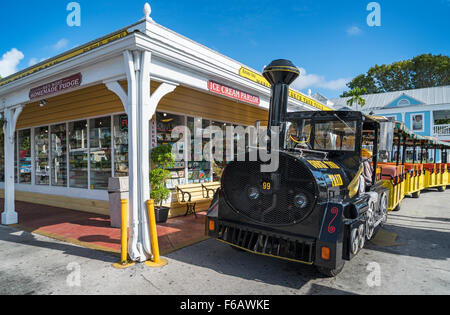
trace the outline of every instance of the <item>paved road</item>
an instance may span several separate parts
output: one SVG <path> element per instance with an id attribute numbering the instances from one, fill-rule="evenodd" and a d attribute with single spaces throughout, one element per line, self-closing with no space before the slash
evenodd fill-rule
<path id="1" fill-rule="evenodd" d="M 127 270 L 116 270 L 110 267 L 117 257 L 45 238 L 8 227 L 0 227 L 0 294 L 202 294 L 248 294 L 252 295 L 279 294 L 297 295 L 306 294 L 450 294 L 450 191 L 443 193 L 431 191 L 422 194 L 421 200 L 405 198 L 402 211 L 391 215 L 388 223 L 375 242 L 368 245 L 357 258 L 347 264 L 342 274 L 334 279 L 324 279 L 311 267 L 238 252 L 212 239 L 168 255 L 170 264 L 162 269 L 152 269 L 139 265 Z"/>

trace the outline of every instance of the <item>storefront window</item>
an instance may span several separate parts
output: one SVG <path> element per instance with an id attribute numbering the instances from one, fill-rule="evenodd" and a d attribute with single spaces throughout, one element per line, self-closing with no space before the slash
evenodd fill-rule
<path id="1" fill-rule="evenodd" d="M 246 150 L 248 145 L 247 140 L 246 134 L 245 132 L 247 131 L 246 126 L 234 125 L 233 124 L 234 132 L 234 160 L 237 161 L 239 157 L 239 154 L 242 154 L 246 152 L 240 152 L 239 153 L 240 149 Z M 245 131 L 243 135 L 237 131 L 241 130 Z M 245 143 L 242 148 L 239 147 L 242 141 L 242 143 Z"/>
<path id="2" fill-rule="evenodd" d="M 18 132 L 19 150 L 19 182 L 23 184 L 31 184 L 32 178 L 31 179 L 32 174 L 31 165 L 31 130 L 30 129 L 26 130 L 22 130 Z"/>
<path id="3" fill-rule="evenodd" d="M 205 121 L 205 124 L 203 124 L 202 118 L 197 118 L 187 117 L 187 125 L 191 133 L 191 159 L 188 164 L 188 183 L 202 183 L 211 181 L 211 162 L 206 160 L 208 157 L 203 156 L 203 149 L 210 140 L 204 139 L 197 144 L 197 151 L 195 145 L 195 135 L 201 139 L 202 139 L 204 127 L 205 128 L 209 126 L 209 121 Z"/>
<path id="4" fill-rule="evenodd" d="M 57 125 L 51 126 L 51 182 L 53 186 L 63 187 L 67 186 L 67 153 L 66 124 Z"/>
<path id="5" fill-rule="evenodd" d="M 157 131 L 157 146 L 169 145 L 173 147 L 176 143 L 180 141 L 183 135 L 177 138 L 172 138 L 172 132 L 175 127 L 181 126 L 185 125 L 185 116 L 174 115 L 165 113 L 157 113 L 156 127 Z M 167 188 L 172 189 L 178 185 L 182 185 L 186 184 L 186 168 L 185 161 L 184 160 L 180 161 L 176 161 L 174 168 L 170 170 L 171 174 L 171 178 L 167 182 Z"/>
<path id="6" fill-rule="evenodd" d="M 95 189 L 106 190 L 108 187 L 108 180 L 112 175 L 111 144 L 111 117 L 102 117 L 104 118 L 91 119 L 90 122 L 90 171 L 91 189 Z"/>
<path id="7" fill-rule="evenodd" d="M 226 157 L 227 139 L 226 141 L 227 133 L 226 127 L 230 125 L 228 124 L 219 122 L 215 122 L 213 121 L 210 125 L 215 126 L 221 128 L 223 132 L 224 141 L 223 144 L 223 157 L 222 161 L 218 161 L 214 160 L 213 163 L 213 181 L 215 182 L 220 181 L 223 171 L 227 164 Z"/>
<path id="8" fill-rule="evenodd" d="M 49 131 L 48 127 L 42 127 L 40 128 L 35 128 L 35 181 L 36 185 L 49 185 L 50 181 L 49 155 Z"/>
<path id="9" fill-rule="evenodd" d="M 114 116 L 114 150 L 115 162 L 114 160 L 115 176 L 118 177 L 124 177 L 128 176 L 129 172 L 128 151 L 128 118 L 126 114 Z"/>
<path id="10" fill-rule="evenodd" d="M 4 175 L 5 177 L 4 170 L 4 137 L 3 128 L 0 127 L 0 182 L 4 182 Z"/>
<path id="11" fill-rule="evenodd" d="M 88 188 L 88 145 L 87 124 L 87 120 L 68 123 L 69 125 L 69 186 L 75 188 Z"/>

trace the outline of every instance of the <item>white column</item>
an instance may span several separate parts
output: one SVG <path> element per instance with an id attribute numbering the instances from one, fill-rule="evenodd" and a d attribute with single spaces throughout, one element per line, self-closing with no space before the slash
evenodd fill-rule
<path id="1" fill-rule="evenodd" d="M 130 229 L 130 236 L 129 249 L 130 257 L 133 261 L 144 262 L 152 257 L 152 253 L 148 221 L 147 202 L 150 198 L 150 150 L 149 123 L 156 111 L 157 106 L 162 97 L 174 91 L 178 84 L 164 83 L 155 91 L 154 95 L 150 95 L 150 77 L 151 53 L 147 51 L 124 51 L 124 58 L 128 84 L 128 92 L 127 94 L 117 82 L 105 82 L 106 87 L 120 97 L 123 103 L 128 117 L 129 155 L 129 191 Z"/>
<path id="2" fill-rule="evenodd" d="M 18 216 L 15 210 L 15 179 L 14 181 L 15 174 L 14 170 L 15 138 L 15 133 L 17 120 L 23 108 L 23 105 L 17 107 L 5 109 L 4 116 L 6 122 L 3 127 L 4 131 L 5 171 L 5 198 L 4 211 L 1 216 L 1 223 L 5 225 L 18 224 Z"/>

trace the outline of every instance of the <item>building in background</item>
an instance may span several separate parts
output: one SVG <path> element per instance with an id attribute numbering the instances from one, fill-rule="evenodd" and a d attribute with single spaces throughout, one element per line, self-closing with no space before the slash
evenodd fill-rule
<path id="1" fill-rule="evenodd" d="M 366 101 L 366 105 L 362 109 L 364 113 L 392 117 L 397 121 L 404 122 L 409 129 L 415 133 L 422 136 L 434 137 L 441 141 L 450 142 L 450 86 L 437 87 L 411 90 L 377 94 L 366 95 L 362 96 Z M 350 98 L 331 99 L 336 110 L 348 110 L 347 102 Z M 433 161 L 434 157 L 430 154 L 429 159 Z"/>
<path id="2" fill-rule="evenodd" d="M 388 117 L 393 117 L 398 121 L 404 122 L 410 130 L 420 135 L 434 137 L 441 141 L 450 141 L 450 86 L 437 87 L 386 93 L 361 96 L 366 100 L 366 104 L 363 108 L 363 112 L 367 114 L 371 113 Z M 337 110 L 348 106 L 347 101 L 351 98 L 340 98 L 331 100 Z"/>

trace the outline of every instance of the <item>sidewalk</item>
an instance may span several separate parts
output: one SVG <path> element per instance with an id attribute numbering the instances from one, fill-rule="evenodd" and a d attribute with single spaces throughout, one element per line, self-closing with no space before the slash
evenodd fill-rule
<path id="1" fill-rule="evenodd" d="M 76 211 L 22 202 L 16 202 L 16 208 L 19 215 L 19 223 L 16 227 L 23 230 L 92 249 L 105 251 L 115 253 L 120 253 L 120 229 L 110 227 L 109 217 L 101 215 Z M 197 219 L 192 215 L 187 217 L 183 217 L 170 219 L 164 224 L 157 224 L 159 243 L 161 255 L 165 255 L 182 248 L 197 243 L 206 239 L 205 234 L 205 222 L 206 212 L 197 214 Z M 4 202 L 0 198 L 0 212 L 3 212 Z"/>

